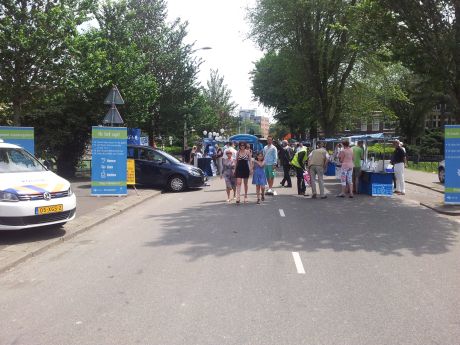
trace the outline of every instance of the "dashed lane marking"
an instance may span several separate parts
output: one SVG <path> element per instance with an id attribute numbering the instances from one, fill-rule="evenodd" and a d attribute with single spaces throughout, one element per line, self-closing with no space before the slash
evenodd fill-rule
<path id="1" fill-rule="evenodd" d="M 281 217 L 285 217 L 285 214 L 283 209 L 279 209 L 279 212 Z"/>
<path id="2" fill-rule="evenodd" d="M 300 256 L 298 252 L 292 252 L 293 257 L 296 267 L 298 275 L 299 274 L 305 274 L 305 272 Z"/>

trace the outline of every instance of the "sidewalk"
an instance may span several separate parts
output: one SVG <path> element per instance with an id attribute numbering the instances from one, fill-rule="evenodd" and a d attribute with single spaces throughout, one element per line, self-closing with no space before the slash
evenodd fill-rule
<path id="1" fill-rule="evenodd" d="M 112 217 L 151 198 L 160 195 L 162 191 L 149 189 L 138 189 L 137 192 L 132 188 L 128 188 L 128 195 L 125 197 L 95 197 L 91 196 L 90 179 L 80 179 L 72 183 L 72 188 L 77 197 L 77 214 L 75 219 L 60 228 L 54 227 L 16 231 L 0 231 L 0 272 L 5 271 L 26 260 L 60 243 L 88 230 L 94 226 L 102 223 Z"/>
<path id="2" fill-rule="evenodd" d="M 442 214 L 454 216 L 460 216 L 460 206 L 454 205 L 445 205 L 443 201 L 444 199 L 444 185 L 440 183 L 437 174 L 407 169 L 405 171 L 405 179 L 407 184 L 411 184 L 438 193 L 433 196 L 427 195 L 417 198 L 421 205 Z"/>

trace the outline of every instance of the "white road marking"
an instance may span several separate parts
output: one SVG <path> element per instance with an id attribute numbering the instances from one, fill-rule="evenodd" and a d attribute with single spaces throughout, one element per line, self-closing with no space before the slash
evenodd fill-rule
<path id="1" fill-rule="evenodd" d="M 292 253 L 297 270 L 298 274 L 305 274 L 305 272 L 300 256 L 298 252 L 292 252 Z"/>
<path id="2" fill-rule="evenodd" d="M 285 217 L 285 214 L 283 209 L 279 209 L 279 212 L 281 217 Z"/>

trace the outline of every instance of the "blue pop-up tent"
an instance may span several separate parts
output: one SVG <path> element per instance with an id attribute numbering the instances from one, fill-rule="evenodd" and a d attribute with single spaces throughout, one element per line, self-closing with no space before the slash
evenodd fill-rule
<path id="1" fill-rule="evenodd" d="M 259 152 L 263 150 L 263 145 L 260 141 L 259 138 L 253 135 L 249 134 L 236 134 L 238 135 L 231 136 L 228 141 L 237 142 L 244 142 L 250 144 L 252 149 L 254 153 Z"/>

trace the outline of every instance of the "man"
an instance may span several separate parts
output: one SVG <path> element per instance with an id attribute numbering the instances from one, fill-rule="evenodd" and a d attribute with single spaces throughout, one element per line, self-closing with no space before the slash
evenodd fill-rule
<path id="1" fill-rule="evenodd" d="M 227 150 L 228 151 L 232 152 L 232 157 L 235 161 L 236 160 L 237 154 L 237 150 L 235 148 L 236 143 L 234 142 L 230 142 L 229 144 L 228 142 L 228 147 L 224 152 L 225 157 L 227 157 L 226 154 Z"/>
<path id="2" fill-rule="evenodd" d="M 395 149 L 391 161 L 392 165 L 393 163 L 396 182 L 396 189 L 395 193 L 401 195 L 405 195 L 405 190 L 404 171 L 407 164 L 407 160 L 405 150 L 403 150 L 400 144 L 400 140 L 396 140 L 392 143 Z"/>
<path id="3" fill-rule="evenodd" d="M 284 185 L 287 181 L 287 188 L 291 188 L 292 186 L 292 182 L 289 173 L 291 165 L 290 163 L 293 158 L 293 152 L 291 148 L 288 144 L 287 140 L 283 140 L 282 143 L 282 147 L 279 152 L 279 154 L 280 162 L 283 168 L 283 173 L 284 175 L 282 180 L 280 184 L 284 187 Z"/>
<path id="4" fill-rule="evenodd" d="M 305 161 L 306 163 L 308 157 L 307 150 L 303 145 L 299 148 L 299 149 L 295 154 L 291 162 L 292 166 L 294 166 L 296 170 L 297 182 L 298 195 L 306 195 L 305 193 L 306 191 L 306 187 L 304 177 L 304 173 Z"/>
<path id="5" fill-rule="evenodd" d="M 265 164 L 265 173 L 267 178 L 268 184 L 268 189 L 266 193 L 268 195 L 272 195 L 274 194 L 272 189 L 274 181 L 275 174 L 275 170 L 278 159 L 278 152 L 276 148 L 273 144 L 273 140 L 272 136 L 267 136 L 267 144 L 263 149 Z"/>
<path id="6" fill-rule="evenodd" d="M 186 144 L 184 151 L 183 150 L 182 155 L 183 163 L 190 164 L 191 157 L 191 153 L 192 149 L 187 145 Z"/>
<path id="7" fill-rule="evenodd" d="M 362 160 L 364 160 L 364 156 L 363 141 L 361 140 L 357 142 L 357 145 L 352 147 L 353 153 L 353 161 L 354 165 L 353 172 L 353 192 L 357 194 L 359 193 L 359 181 L 361 174 L 361 168 Z"/>
<path id="8" fill-rule="evenodd" d="M 316 176 L 318 176 L 318 180 L 320 191 L 320 196 L 322 200 L 328 197 L 325 194 L 324 187 L 324 183 L 323 176 L 324 178 L 324 173 L 327 167 L 327 152 L 324 148 L 322 142 L 320 142 L 317 149 L 313 150 L 310 156 L 308 161 L 308 165 L 310 172 L 311 183 L 312 191 L 312 198 L 317 198 L 316 181 Z"/>

